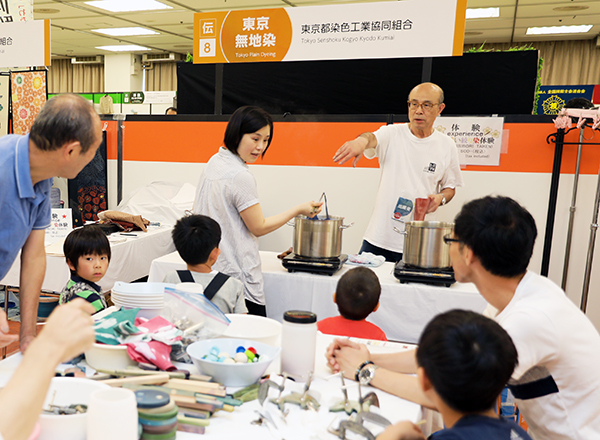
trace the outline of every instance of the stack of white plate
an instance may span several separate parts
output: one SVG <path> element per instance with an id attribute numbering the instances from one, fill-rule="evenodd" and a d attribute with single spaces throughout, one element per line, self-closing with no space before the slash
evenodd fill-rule
<path id="1" fill-rule="evenodd" d="M 159 315 L 164 305 L 164 287 L 174 287 L 174 284 L 164 283 L 132 283 L 116 282 L 112 290 L 111 295 L 112 302 L 117 306 L 128 309 L 133 308 L 141 308 L 137 316 L 150 319 Z"/>

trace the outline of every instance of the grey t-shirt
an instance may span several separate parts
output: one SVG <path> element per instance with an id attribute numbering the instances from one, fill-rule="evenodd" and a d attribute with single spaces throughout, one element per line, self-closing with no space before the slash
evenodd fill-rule
<path id="1" fill-rule="evenodd" d="M 223 313 L 247 313 L 244 296 L 244 288 L 242 282 L 230 276 L 211 300 Z M 205 289 L 218 272 L 213 270 L 211 273 L 200 273 L 190 271 L 194 279 L 195 283 L 202 285 Z M 165 275 L 163 282 L 176 284 L 181 283 L 179 276 L 176 271 L 171 271 Z"/>

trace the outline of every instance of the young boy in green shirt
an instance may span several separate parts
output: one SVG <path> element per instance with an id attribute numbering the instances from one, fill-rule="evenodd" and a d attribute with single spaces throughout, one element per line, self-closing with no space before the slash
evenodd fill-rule
<path id="1" fill-rule="evenodd" d="M 61 293 L 60 298 L 60 304 L 68 302 L 78 297 L 85 299 L 95 308 L 97 312 L 107 307 L 106 301 L 101 293 L 101 287 L 96 283 L 101 280 L 107 271 L 111 255 L 110 243 L 101 228 L 96 225 L 90 225 L 75 229 L 66 237 L 63 248 L 67 263 L 71 271 L 71 278 Z"/>

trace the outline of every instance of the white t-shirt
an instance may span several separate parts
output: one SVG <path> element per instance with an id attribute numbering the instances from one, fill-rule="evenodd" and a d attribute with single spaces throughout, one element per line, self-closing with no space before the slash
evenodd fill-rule
<path id="1" fill-rule="evenodd" d="M 463 185 L 457 151 L 454 141 L 449 137 L 437 131 L 427 138 L 418 138 L 411 133 L 408 124 L 397 124 L 380 127 L 374 134 L 377 139 L 377 148 L 365 150 L 365 157 L 370 158 L 378 157 L 381 170 L 381 174 L 375 207 L 363 239 L 376 246 L 396 252 L 403 252 L 404 236 L 394 231 L 394 227 L 404 231 L 404 221 L 412 221 L 412 205 L 416 197 L 425 198 L 430 194 L 435 194 L 445 188 L 455 188 Z"/>
<path id="2" fill-rule="evenodd" d="M 560 288 L 548 279 L 528 271 L 517 287 L 514 297 L 504 310 L 494 318 L 510 335 L 517 349 L 519 363 L 509 383 L 515 395 L 517 405 L 522 412 L 530 428 L 529 434 L 536 440 L 581 440 L 600 439 L 600 335 L 588 318 L 574 305 Z"/>
<path id="3" fill-rule="evenodd" d="M 219 246 L 221 253 L 213 268 L 241 281 L 244 286 L 246 299 L 261 305 L 265 305 L 264 287 L 258 241 L 257 237 L 252 234 L 241 218 L 240 213 L 250 207 L 259 203 L 256 182 L 247 165 L 242 159 L 225 148 L 221 147 L 217 154 L 213 155 L 208 162 L 198 183 L 194 205 L 194 213 L 208 216 L 218 222 L 223 232 Z"/>

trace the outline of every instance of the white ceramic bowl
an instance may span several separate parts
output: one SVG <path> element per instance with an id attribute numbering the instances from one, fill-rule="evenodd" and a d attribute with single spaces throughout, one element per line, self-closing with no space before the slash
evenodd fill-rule
<path id="1" fill-rule="evenodd" d="M 94 369 L 108 370 L 116 370 L 125 369 L 129 366 L 133 366 L 138 365 L 129 356 L 127 353 L 127 347 L 125 346 L 94 343 L 92 347 L 88 350 L 85 353 L 86 362 Z"/>
<path id="2" fill-rule="evenodd" d="M 108 385 L 89 379 L 66 377 L 56 377 L 52 379 L 43 407 L 46 408 L 51 401 L 56 405 L 84 404 L 87 405 L 92 392 L 99 389 L 111 388 Z M 86 438 L 87 414 L 59 415 L 42 413 L 39 418 L 40 428 L 40 434 L 37 440 L 80 440 Z"/>
<path id="3" fill-rule="evenodd" d="M 276 347 L 281 346 L 281 340 L 282 324 L 274 319 L 253 315 L 245 314 L 225 314 L 231 322 L 222 337 L 227 338 L 233 338 L 248 339 L 264 343 Z"/>
<path id="4" fill-rule="evenodd" d="M 195 366 L 204 374 L 211 376 L 215 382 L 218 382 L 226 386 L 238 387 L 242 387 L 250 385 L 256 382 L 264 373 L 267 368 L 280 352 L 281 348 L 272 346 L 256 341 L 245 339 L 229 339 L 220 338 L 216 339 L 209 339 L 196 342 L 189 345 L 186 351 L 191 358 Z M 220 352 L 226 352 L 234 357 L 237 346 L 243 346 L 247 348 L 254 347 L 260 356 L 259 361 L 254 363 L 239 363 L 227 364 L 209 361 L 201 358 L 205 355 L 210 353 L 212 347 L 217 347 Z"/>

